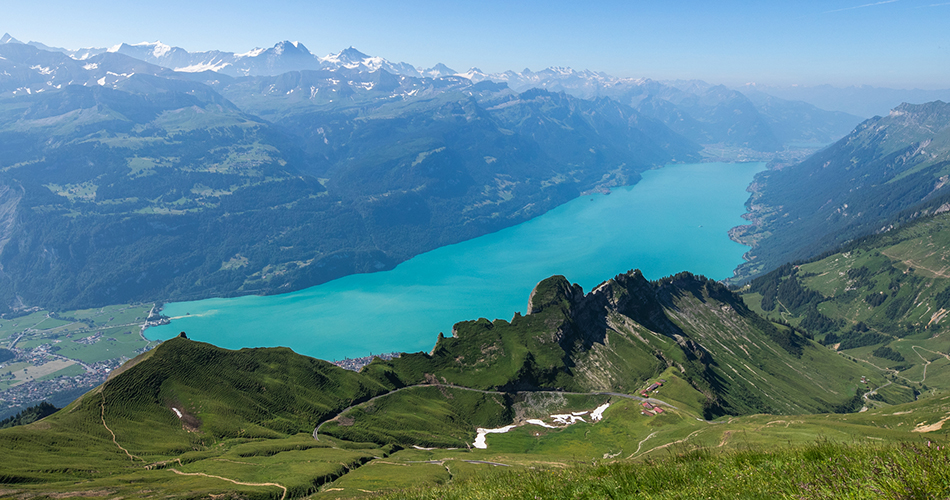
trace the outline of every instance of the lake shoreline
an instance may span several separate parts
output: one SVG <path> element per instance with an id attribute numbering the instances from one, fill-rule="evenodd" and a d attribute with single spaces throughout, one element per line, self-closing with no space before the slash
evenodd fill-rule
<path id="1" fill-rule="evenodd" d="M 652 280 L 686 270 L 721 280 L 731 276 L 748 248 L 733 241 L 727 233 L 746 214 L 747 188 L 765 164 L 759 163 L 725 163 L 677 164 L 644 172 L 640 181 L 632 186 L 615 186 L 609 195 L 598 193 L 579 197 L 529 221 L 459 243 L 444 246 L 400 263 L 393 270 L 350 275 L 296 292 L 267 296 L 255 295 L 166 304 L 162 314 L 174 318 L 172 324 L 147 328 L 147 339 L 162 340 L 186 331 L 191 338 L 228 348 L 282 346 L 319 359 L 360 358 L 375 352 L 402 352 L 429 351 L 440 331 L 449 333 L 456 322 L 480 318 L 509 318 L 516 312 L 524 312 L 528 296 L 536 283 L 554 274 L 564 275 L 588 290 L 608 278 L 638 267 Z"/>

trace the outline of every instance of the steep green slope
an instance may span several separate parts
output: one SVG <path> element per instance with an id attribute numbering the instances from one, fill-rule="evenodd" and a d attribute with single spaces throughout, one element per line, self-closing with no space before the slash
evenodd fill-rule
<path id="1" fill-rule="evenodd" d="M 39 483 L 68 484 L 82 483 L 86 490 L 126 488 L 138 483 L 181 492 L 220 491 L 219 481 L 205 481 L 216 486 L 206 491 L 207 484 L 178 481 L 173 473 L 163 469 L 177 463 L 179 472 L 189 472 L 189 463 L 206 459 L 251 460 L 255 457 L 281 456 L 276 474 L 287 476 L 280 481 L 300 495 L 329 478 L 340 475 L 344 464 L 362 463 L 376 452 L 333 452 L 326 443 L 315 443 L 310 435 L 315 423 L 358 401 L 383 393 L 389 388 L 325 362 L 297 355 L 286 349 L 251 349 L 228 351 L 178 337 L 128 363 L 99 388 L 88 393 L 58 413 L 35 424 L 13 428 L 0 435 L 4 451 L 0 479 L 6 485 Z M 308 459 L 321 464 L 304 470 L 284 463 Z M 254 474 L 243 473 L 245 482 L 254 482 Z M 203 467 L 202 473 L 215 474 L 215 468 Z M 317 456 L 307 451 L 319 448 Z M 266 459 L 258 467 L 269 466 Z"/>
<path id="2" fill-rule="evenodd" d="M 826 344 L 891 374 L 894 385 L 871 398 L 890 403 L 912 400 L 916 393 L 935 388 L 950 389 L 950 382 L 945 373 L 950 363 L 948 352 L 950 346 L 944 338 L 948 325 L 946 319 L 950 304 L 950 215 L 942 213 L 919 219 L 897 229 L 854 241 L 842 249 L 812 261 L 784 266 L 753 281 L 744 297 L 751 307 L 811 331 Z"/>
<path id="3" fill-rule="evenodd" d="M 804 259 L 834 248 L 849 240 L 882 229 L 900 212 L 948 195 L 947 179 L 950 174 L 950 105 L 937 101 L 920 105 L 902 104 L 885 117 L 875 117 L 860 124 L 851 134 L 797 165 L 760 174 L 753 186 L 753 196 L 749 204 L 752 225 L 735 228 L 733 237 L 754 247 L 749 254 L 750 261 L 739 268 L 740 279 L 754 276 L 790 261 Z"/>
<path id="4" fill-rule="evenodd" d="M 399 379 L 404 384 L 416 383 L 432 377 L 444 383 L 489 390 L 562 390 L 579 392 L 604 391 L 634 393 L 665 372 L 685 381 L 695 396 L 702 395 L 701 410 L 707 417 L 725 414 L 818 412 L 860 407 L 857 393 L 860 368 L 791 329 L 769 323 L 748 309 L 740 299 L 717 282 L 685 273 L 650 283 L 636 270 L 605 282 L 586 295 L 563 277 L 549 278 L 534 288 L 526 316 L 516 315 L 512 321 L 482 319 L 457 324 L 451 338 L 440 337 L 431 354 L 410 354 L 389 362 L 370 364 L 365 373 Z"/>

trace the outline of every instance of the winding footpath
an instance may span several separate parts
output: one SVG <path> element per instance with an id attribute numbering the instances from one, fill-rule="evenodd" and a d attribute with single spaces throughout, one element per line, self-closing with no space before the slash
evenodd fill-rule
<path id="1" fill-rule="evenodd" d="M 283 493 L 280 500 L 284 500 L 286 498 L 288 491 L 286 487 L 277 483 L 255 483 L 243 482 L 223 477 L 199 472 L 193 473 L 186 473 L 170 467 L 169 470 L 179 475 L 188 476 L 198 476 L 212 478 L 227 481 L 237 485 L 252 486 L 270 486 L 282 488 Z"/>
<path id="2" fill-rule="evenodd" d="M 277 487 L 284 491 L 279 500 L 285 500 L 288 490 L 285 486 L 277 483 L 255 483 L 243 482 L 228 478 L 199 472 L 191 473 L 182 472 L 174 468 L 167 468 L 176 474 L 186 476 L 199 476 L 217 479 L 230 482 L 237 485 L 250 486 L 258 486 Z M 127 455 L 133 463 L 136 459 L 145 462 L 142 458 L 132 454 L 125 448 L 118 443 L 115 433 L 110 429 L 106 423 L 105 416 L 105 395 L 101 392 L 102 399 L 100 404 L 101 412 L 101 420 L 104 427 L 110 434 L 115 445 Z M 148 470 L 152 469 L 153 464 L 144 466 Z M 181 465 L 180 457 L 177 461 Z"/>

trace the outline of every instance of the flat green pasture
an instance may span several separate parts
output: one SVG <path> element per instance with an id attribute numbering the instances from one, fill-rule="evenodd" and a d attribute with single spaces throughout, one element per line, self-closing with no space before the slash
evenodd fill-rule
<path id="1" fill-rule="evenodd" d="M 69 311 L 60 314 L 61 317 L 70 317 L 75 318 L 81 321 L 86 320 L 92 320 L 97 327 L 121 325 L 134 323 L 143 324 L 152 307 L 152 304 L 139 305 L 112 305 L 99 308 Z"/>
<path id="2" fill-rule="evenodd" d="M 58 348 L 56 354 L 72 359 L 76 359 L 87 363 L 91 363 L 124 357 L 128 359 L 135 357 L 148 342 L 142 340 L 137 327 L 119 327 L 96 330 L 95 334 L 101 333 L 99 340 L 92 344 L 79 343 L 74 339 L 56 344 Z"/>
<path id="3" fill-rule="evenodd" d="M 6 339 L 15 338 L 21 333 L 39 324 L 48 319 L 46 311 L 38 311 L 28 315 L 10 319 L 0 319 L 0 338 Z M 10 347 L 8 344 L 6 347 Z"/>

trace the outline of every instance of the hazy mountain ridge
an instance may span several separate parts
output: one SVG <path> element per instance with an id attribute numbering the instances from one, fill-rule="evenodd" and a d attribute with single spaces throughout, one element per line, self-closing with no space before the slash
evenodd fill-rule
<path id="1" fill-rule="evenodd" d="M 866 85 L 843 87 L 828 85 L 807 86 L 803 85 L 781 86 L 756 84 L 752 83 L 736 88 L 742 92 L 763 92 L 776 97 L 796 101 L 803 101 L 827 110 L 839 111 L 866 118 L 886 114 L 892 109 L 904 102 L 919 104 L 937 100 L 950 101 L 950 89 L 927 90 L 919 89 L 899 89 L 876 87 Z"/>
<path id="2" fill-rule="evenodd" d="M 757 176 L 749 206 L 752 225 L 736 228 L 733 236 L 752 245 L 751 261 L 740 267 L 740 276 L 747 276 L 776 267 L 786 262 L 803 259 L 834 248 L 848 240 L 885 228 L 891 218 L 922 203 L 941 198 L 947 193 L 947 179 L 950 174 L 950 105 L 938 101 L 921 105 L 904 104 L 894 109 L 888 116 L 873 118 L 862 123 L 848 136 L 797 165 L 761 173 Z"/>
<path id="3" fill-rule="evenodd" d="M 642 78 L 620 78 L 587 70 L 577 71 L 570 68 L 554 67 L 536 72 L 526 69 L 521 72 L 507 71 L 489 75 L 475 68 L 460 74 L 441 64 L 426 69 L 405 63 L 393 63 L 381 57 L 371 57 L 351 47 L 335 54 L 317 58 L 300 43 L 283 41 L 268 49 L 255 49 L 242 55 L 217 51 L 191 53 L 159 42 L 117 45 L 108 49 L 58 50 L 72 57 L 85 59 L 101 52 L 117 52 L 170 69 L 189 72 L 212 71 L 231 76 L 273 76 L 292 71 L 331 69 L 349 69 L 372 72 L 380 69 L 395 75 L 439 78 L 455 75 L 467 78 L 476 83 L 487 80 L 506 83 L 518 93 L 533 88 L 567 93 L 586 99 L 610 97 L 664 123 L 677 132 L 698 143 L 719 144 L 766 152 L 778 151 L 789 145 L 829 143 L 846 134 L 861 118 L 838 112 L 828 112 L 800 102 L 789 102 L 773 97 L 769 106 L 754 105 L 739 92 L 697 80 L 689 81 L 659 82 Z M 47 50 L 46 45 L 34 44 Z"/>
<path id="4" fill-rule="evenodd" d="M 584 98 L 610 97 L 664 123 L 677 132 L 701 144 L 719 144 L 743 147 L 758 151 L 770 152 L 804 143 L 828 143 L 848 133 L 861 118 L 838 112 L 828 112 L 802 102 L 787 101 L 772 97 L 771 106 L 763 106 L 737 91 L 698 80 L 662 82 L 645 78 L 621 78 L 585 70 L 581 71 L 557 67 L 534 72 L 527 69 L 521 72 L 508 71 L 501 73 L 487 74 L 475 68 L 460 74 L 475 81 L 488 80 L 507 83 L 511 88 L 520 91 L 529 88 L 542 88 L 553 91 L 561 91 Z"/>
<path id="5" fill-rule="evenodd" d="M 327 69 L 353 69 L 372 72 L 382 69 L 390 73 L 416 77 L 448 76 L 456 73 L 443 65 L 438 64 L 432 68 L 416 68 L 406 63 L 394 63 L 380 57 L 372 57 L 362 53 L 352 47 L 345 49 L 338 53 L 320 57 L 313 54 L 300 42 L 282 41 L 269 48 L 256 48 L 244 53 L 237 53 L 215 50 L 200 52 L 192 52 L 157 41 L 156 42 L 122 43 L 106 48 L 86 48 L 73 50 L 48 46 L 39 42 L 30 42 L 26 44 L 43 50 L 62 53 L 73 59 L 82 61 L 104 53 L 119 53 L 172 70 L 182 72 L 193 72 L 212 71 L 234 77 L 247 76 L 272 76 L 292 71 Z M 6 33 L 0 44 L 24 44 Z"/>

